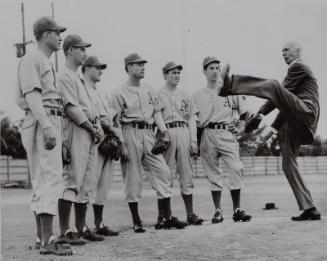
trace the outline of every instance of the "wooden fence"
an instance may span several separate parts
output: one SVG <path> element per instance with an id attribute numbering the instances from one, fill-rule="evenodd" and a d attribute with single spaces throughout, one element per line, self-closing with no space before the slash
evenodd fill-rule
<path id="1" fill-rule="evenodd" d="M 257 175 L 282 175 L 282 164 L 281 157 L 241 157 L 244 167 L 244 176 Z M 28 169 L 26 160 L 17 160 L 4 156 L 0 156 L 0 183 L 3 184 L 18 181 L 29 183 Z M 298 161 L 301 173 L 306 174 L 327 174 L 327 156 L 319 156 L 317 157 L 299 157 Z M 193 160 L 193 164 L 195 173 L 195 177 L 203 177 L 204 175 L 203 167 L 200 158 L 198 158 Z M 115 180 L 121 179 L 120 166 L 119 162 L 116 162 L 115 167 Z M 226 172 L 226 167 L 221 163 L 222 170 Z"/>

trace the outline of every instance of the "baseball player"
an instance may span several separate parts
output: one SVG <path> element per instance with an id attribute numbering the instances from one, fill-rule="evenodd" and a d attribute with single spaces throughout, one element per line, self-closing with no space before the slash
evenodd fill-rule
<path id="1" fill-rule="evenodd" d="M 82 245 L 86 243 L 85 239 L 93 241 L 101 241 L 105 239 L 102 236 L 98 235 L 86 226 L 86 221 L 87 203 L 89 202 L 90 196 L 95 186 L 94 162 L 95 152 L 95 144 L 102 140 L 103 132 L 98 123 L 98 114 L 94 102 L 96 93 L 95 90 L 87 87 L 76 70 L 83 64 L 86 58 L 86 49 L 92 45 L 83 41 L 80 36 L 73 34 L 65 37 L 63 47 L 65 58 L 65 65 L 59 76 L 59 85 L 65 100 L 65 104 L 64 108 L 68 118 L 65 123 L 64 130 L 64 138 L 70 150 L 71 156 L 71 163 L 64 166 L 64 172 L 63 176 L 64 182 L 64 189 L 58 204 L 60 230 L 61 234 L 60 238 L 66 240 L 73 245 Z M 71 208 L 73 201 L 75 210 L 75 224 L 78 232 L 78 236 L 69 229 L 69 223 Z"/>
<path id="2" fill-rule="evenodd" d="M 218 94 L 223 96 L 240 94 L 245 95 L 252 95 L 262 98 L 267 99 L 266 103 L 260 108 L 257 115 L 261 114 L 266 115 L 276 108 L 280 109 L 279 113 L 271 126 L 264 130 L 264 134 L 259 138 L 264 141 L 268 139 L 275 133 L 279 131 L 283 134 L 282 165 L 283 171 L 292 189 L 298 204 L 299 209 L 304 211 L 300 215 L 291 217 L 292 221 L 315 220 L 321 220 L 321 214 L 315 206 L 310 192 L 301 176 L 296 159 L 301 145 L 306 144 L 311 144 L 314 140 L 320 113 L 319 96 L 317 81 L 309 67 L 305 64 L 301 58 L 302 49 L 299 43 L 295 42 L 289 42 L 283 46 L 282 53 L 286 64 L 289 65 L 287 73 L 282 83 L 271 79 L 264 79 L 251 76 L 233 75 L 231 80 L 228 75 L 229 69 L 229 64 L 224 68 L 222 75 L 224 83 Z"/>
<path id="3" fill-rule="evenodd" d="M 62 139 L 61 130 L 62 124 L 61 120 L 63 115 L 61 94 L 57 85 L 56 76 L 50 58 L 53 52 L 58 51 L 62 40 L 60 34 L 66 30 L 66 28 L 58 25 L 51 17 L 41 17 L 33 24 L 33 30 L 37 43 L 37 49 L 23 57 L 20 62 L 18 68 L 17 103 L 19 107 L 25 111 L 25 118 L 22 127 L 22 142 L 27 153 L 27 156 L 33 191 L 31 201 L 31 210 L 34 212 L 37 226 L 37 234 L 36 249 L 40 249 L 40 254 L 71 255 L 72 249 L 61 246 L 54 236 L 53 229 L 53 217 L 57 212 L 57 204 L 60 193 L 61 186 L 62 166 L 61 152 Z"/>
<path id="4" fill-rule="evenodd" d="M 193 99 L 198 111 L 197 115 L 199 120 L 200 127 L 204 128 L 201 139 L 200 150 L 204 170 L 207 178 L 210 184 L 210 188 L 216 211 L 212 219 L 212 223 L 219 223 L 223 221 L 223 215 L 221 207 L 221 191 L 225 185 L 230 190 L 233 203 L 233 219 L 235 222 L 242 221 L 250 221 L 251 216 L 240 209 L 240 197 L 241 189 L 243 185 L 241 179 L 243 171 L 243 165 L 240 159 L 239 152 L 239 146 L 236 136 L 239 131 L 234 124 L 235 110 L 240 114 L 240 120 L 245 120 L 246 111 L 244 105 L 240 96 L 230 97 L 228 99 L 217 96 L 217 88 L 223 84 L 220 75 L 220 62 L 216 57 L 210 56 L 204 59 L 203 64 L 203 71 L 207 79 L 207 86 L 203 88 L 195 93 Z M 221 157 L 228 170 L 226 174 L 222 172 L 218 162 Z"/>
<path id="5" fill-rule="evenodd" d="M 143 170 L 142 163 L 148 167 L 149 171 L 147 171 L 149 180 L 159 199 L 163 207 L 164 223 L 164 227 L 168 229 L 172 227 L 179 228 L 184 228 L 187 224 L 178 220 L 176 217 L 171 216 L 171 211 L 170 198 L 172 194 L 170 184 L 170 172 L 162 154 L 155 155 L 150 152 L 155 142 L 154 129 L 154 122 L 160 131 L 167 138 L 168 132 L 161 115 L 162 106 L 157 95 L 152 88 L 141 83 L 141 80 L 144 76 L 146 60 L 142 59 L 138 54 L 133 53 L 125 58 L 125 69 L 128 75 L 128 81 L 113 93 L 112 98 L 112 104 L 115 110 L 117 111 L 121 121 L 123 134 L 123 140 L 121 160 L 122 173 L 125 184 L 125 198 L 129 205 L 132 216 L 134 227 L 134 232 L 139 233 L 145 232 L 138 210 L 138 203 L 141 198 L 142 174 Z"/>
<path id="6" fill-rule="evenodd" d="M 82 67 L 83 78 L 88 88 L 92 88 L 96 91 L 97 97 L 96 95 L 95 105 L 100 118 L 101 124 L 105 132 L 113 131 L 122 142 L 122 133 L 120 127 L 118 129 L 117 116 L 117 112 L 113 109 L 108 95 L 104 92 L 98 89 L 96 85 L 101 79 L 102 71 L 107 68 L 106 64 L 100 62 L 96 56 L 88 56 Z M 104 204 L 107 198 L 108 191 L 110 188 L 113 180 L 114 168 L 114 161 L 101 154 L 97 148 L 95 152 L 95 165 L 96 187 L 92 197 L 94 215 L 95 233 L 105 236 L 116 236 L 120 234 L 104 225 L 103 220 L 103 212 Z"/>
<path id="7" fill-rule="evenodd" d="M 177 87 L 179 83 L 181 71 L 184 67 L 174 62 L 168 62 L 162 69 L 164 78 L 166 83 L 158 92 L 159 99 L 163 107 L 161 112 L 171 140 L 171 144 L 168 149 L 163 154 L 166 161 L 170 169 L 171 176 L 170 178 L 171 186 L 173 186 L 174 170 L 176 165 L 176 171 L 178 175 L 182 197 L 186 208 L 187 223 L 190 225 L 200 225 L 203 223 L 203 219 L 199 218 L 193 211 L 193 198 L 192 194 L 194 185 L 192 180 L 193 170 L 191 155 L 196 155 L 198 150 L 197 145 L 195 111 L 192 101 L 187 94 L 178 88 Z M 159 212 L 158 221 L 155 228 L 159 229 L 162 228 L 163 216 L 162 207 L 158 205 Z"/>

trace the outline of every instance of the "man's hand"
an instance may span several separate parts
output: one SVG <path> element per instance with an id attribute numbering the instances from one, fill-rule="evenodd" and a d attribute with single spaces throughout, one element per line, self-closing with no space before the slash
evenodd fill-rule
<path id="1" fill-rule="evenodd" d="M 251 114 L 246 121 L 245 128 L 244 127 L 244 132 L 249 133 L 257 129 L 259 126 L 262 120 L 262 115 L 258 112 L 254 114 Z"/>
<path id="2" fill-rule="evenodd" d="M 197 141 L 191 141 L 190 146 L 190 154 L 193 158 L 193 156 L 197 156 L 198 154 L 198 150 Z"/>
<path id="3" fill-rule="evenodd" d="M 56 137 L 54 129 L 51 126 L 43 129 L 44 139 L 44 144 L 46 149 L 48 150 L 52 150 L 56 145 Z"/>
<path id="4" fill-rule="evenodd" d="M 122 143 L 121 150 L 121 160 L 122 162 L 126 162 L 129 161 L 128 153 L 125 143 Z"/>
<path id="5" fill-rule="evenodd" d="M 240 129 L 236 127 L 234 123 L 230 123 L 228 126 L 228 130 L 233 133 L 233 134 L 238 135 L 241 133 Z"/>
<path id="6" fill-rule="evenodd" d="M 96 144 L 100 143 L 103 139 L 103 135 L 101 135 L 101 133 L 95 126 L 92 128 L 91 135 L 95 143 Z"/>

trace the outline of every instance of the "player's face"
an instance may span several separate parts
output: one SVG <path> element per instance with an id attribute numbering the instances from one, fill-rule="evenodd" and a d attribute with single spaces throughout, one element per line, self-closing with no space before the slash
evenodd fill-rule
<path id="1" fill-rule="evenodd" d="M 80 65 L 82 65 L 85 61 L 87 56 L 86 51 L 87 50 L 83 47 L 71 47 L 71 50 L 72 54 L 75 64 L 79 66 Z"/>
<path id="2" fill-rule="evenodd" d="M 60 31 L 49 31 L 45 32 L 47 39 L 46 37 L 47 44 L 53 51 L 57 51 L 59 50 L 61 45 L 62 39 L 60 35 Z"/>
<path id="3" fill-rule="evenodd" d="M 145 74 L 145 63 L 135 63 L 130 66 L 129 73 L 133 75 L 135 77 L 140 79 L 144 78 Z"/>
<path id="4" fill-rule="evenodd" d="M 300 53 L 299 48 L 292 44 L 287 44 L 283 47 L 282 52 L 282 54 L 286 63 L 288 65 L 292 63 L 292 62 L 300 57 Z"/>
<path id="5" fill-rule="evenodd" d="M 220 67 L 219 63 L 213 63 L 209 64 L 209 65 L 205 71 L 204 69 L 204 73 L 206 76 L 208 81 L 217 81 L 220 75 Z"/>
<path id="6" fill-rule="evenodd" d="M 171 85 L 176 86 L 179 84 L 180 80 L 180 76 L 181 72 L 180 69 L 176 68 L 176 69 L 169 71 L 167 75 L 166 73 L 166 82 Z"/>
<path id="7" fill-rule="evenodd" d="M 101 71 L 104 71 L 100 68 L 102 67 L 93 66 L 89 67 L 87 72 L 90 77 L 90 79 L 94 82 L 99 82 L 101 80 L 101 76 L 103 72 Z"/>

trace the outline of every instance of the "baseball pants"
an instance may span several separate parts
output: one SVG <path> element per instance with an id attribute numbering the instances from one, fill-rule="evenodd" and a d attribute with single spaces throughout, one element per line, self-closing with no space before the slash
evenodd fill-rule
<path id="1" fill-rule="evenodd" d="M 52 124 L 56 137 L 56 146 L 50 150 L 45 149 L 43 132 L 42 128 L 34 117 L 31 111 L 29 111 L 26 116 L 22 128 L 22 143 L 27 153 L 27 157 L 32 186 L 31 209 L 33 211 L 37 214 L 44 214 L 57 215 L 57 206 L 59 197 L 62 190 L 62 124 L 62 117 L 50 115 L 49 119 Z"/>

